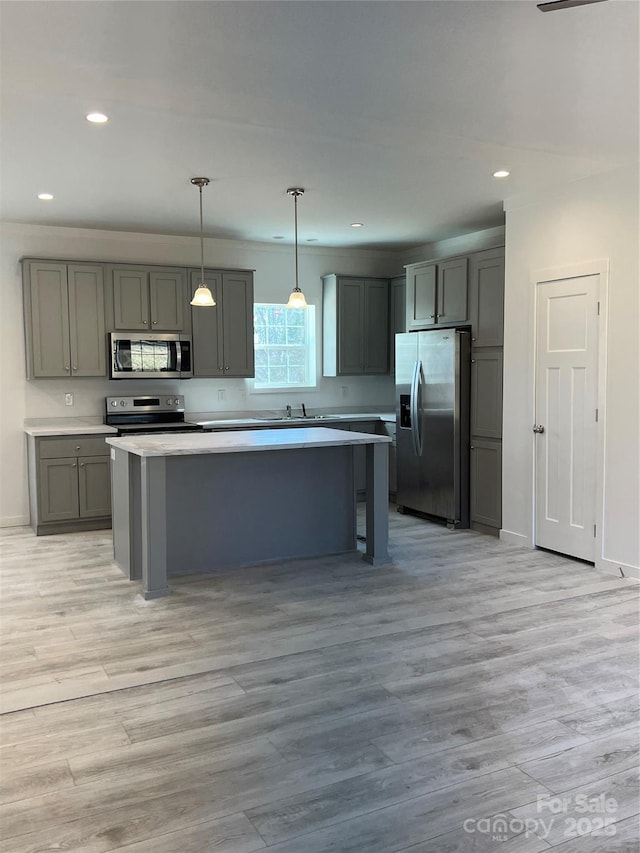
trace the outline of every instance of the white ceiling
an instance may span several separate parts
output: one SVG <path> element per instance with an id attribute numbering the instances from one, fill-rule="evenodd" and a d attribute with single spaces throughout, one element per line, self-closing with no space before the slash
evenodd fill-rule
<path id="1" fill-rule="evenodd" d="M 6 2 L 0 3 L 2 92 L 2 218 L 12 221 L 177 234 L 198 233 L 198 193 L 189 178 L 203 174 L 213 181 L 204 192 L 205 231 L 208 235 L 271 242 L 276 235 L 293 240 L 293 201 L 284 190 L 293 185 L 307 189 L 298 206 L 300 243 L 315 237 L 318 246 L 408 247 L 502 223 L 502 200 L 638 161 L 638 4 L 633 0 L 614 0 L 542 15 L 534 0 L 446 0 L 442 2 L 333 2 L 329 0 L 282 2 L 170 2 L 110 2 Z M 95 109 L 110 115 L 107 126 L 89 125 L 84 115 Z M 491 177 L 496 168 L 509 168 L 512 176 L 502 182 Z M 51 203 L 36 200 L 43 190 L 55 194 Z"/>

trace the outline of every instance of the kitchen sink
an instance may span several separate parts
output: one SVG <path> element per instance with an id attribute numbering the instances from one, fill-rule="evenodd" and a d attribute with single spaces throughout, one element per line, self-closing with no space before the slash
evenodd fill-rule
<path id="1" fill-rule="evenodd" d="M 254 420 L 284 423 L 291 422 L 301 422 L 323 420 L 335 420 L 336 418 L 330 415 L 307 415 L 306 417 L 300 416 L 292 416 L 291 418 L 284 416 L 266 416 L 256 417 Z"/>

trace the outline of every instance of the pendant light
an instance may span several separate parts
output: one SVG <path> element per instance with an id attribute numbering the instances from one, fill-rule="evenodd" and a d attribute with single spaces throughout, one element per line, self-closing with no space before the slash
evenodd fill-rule
<path id="1" fill-rule="evenodd" d="M 286 308 L 307 308 L 307 303 L 305 297 L 299 286 L 298 259 L 298 239 L 297 216 L 297 205 L 298 197 L 304 193 L 304 188 L 289 188 L 286 192 L 294 197 L 295 233 L 295 289 L 291 292 Z"/>
<path id="2" fill-rule="evenodd" d="M 200 237 L 201 259 L 201 277 L 200 282 L 194 294 L 190 304 L 197 307 L 212 307 L 216 305 L 215 301 L 210 290 L 205 282 L 204 275 L 204 245 L 203 222 L 202 193 L 203 188 L 209 184 L 210 179 L 206 177 L 198 177 L 190 179 L 192 184 L 199 187 L 200 213 Z"/>

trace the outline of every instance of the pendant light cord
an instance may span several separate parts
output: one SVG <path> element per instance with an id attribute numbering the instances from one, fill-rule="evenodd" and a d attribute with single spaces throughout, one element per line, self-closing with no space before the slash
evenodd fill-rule
<path id="1" fill-rule="evenodd" d="M 200 218 L 200 232 L 201 254 L 201 282 L 204 283 L 204 247 L 203 224 L 203 213 L 202 190 L 203 188 L 201 183 L 199 189 Z"/>
<path id="2" fill-rule="evenodd" d="M 294 195 L 294 214 L 295 224 L 294 228 L 295 238 L 295 279 L 296 285 L 295 290 L 298 291 L 300 290 L 299 286 L 298 267 L 298 235 L 297 212 L 298 195 L 297 191 Z"/>

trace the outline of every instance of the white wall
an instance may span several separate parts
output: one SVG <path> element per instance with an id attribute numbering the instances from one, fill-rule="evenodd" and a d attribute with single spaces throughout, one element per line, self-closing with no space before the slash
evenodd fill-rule
<path id="1" fill-rule="evenodd" d="M 198 238 L 9 224 L 3 225 L 0 253 L 0 525 L 28 523 L 27 478 L 23 419 L 43 417 L 102 416 L 105 395 L 123 393 L 123 383 L 92 379 L 26 380 L 20 257 L 30 257 L 167 264 L 198 266 L 200 253 Z M 328 273 L 392 276 L 403 272 L 399 259 L 394 253 L 300 247 L 300 284 L 309 303 L 316 305 L 318 388 L 292 393 L 251 393 L 250 384 L 243 380 L 196 379 L 166 384 L 168 389 L 184 394 L 188 411 L 211 412 L 274 409 L 282 409 L 287 403 L 297 406 L 303 401 L 310 409 L 380 407 L 393 407 L 393 381 L 391 377 L 361 377 L 321 378 L 321 275 Z M 285 302 L 294 281 L 293 246 L 206 239 L 205 264 L 214 267 L 255 269 L 255 302 Z M 145 384 L 127 383 L 127 394 L 146 393 Z M 64 394 L 73 391 L 74 407 L 64 405 Z M 225 401 L 217 400 L 220 388 L 225 390 Z"/>
<path id="2" fill-rule="evenodd" d="M 604 306 L 607 342 L 604 471 L 599 471 L 603 489 L 602 543 L 596 564 L 599 568 L 639 576 L 640 558 L 639 439 L 639 302 L 640 286 L 639 255 L 638 177 L 627 170 L 576 182 L 550 197 L 506 204 L 506 273 L 504 371 L 503 466 L 503 537 L 533 542 L 533 460 L 534 306 L 534 273 L 539 270 L 605 259 L 609 260 L 608 305 Z"/>

